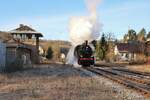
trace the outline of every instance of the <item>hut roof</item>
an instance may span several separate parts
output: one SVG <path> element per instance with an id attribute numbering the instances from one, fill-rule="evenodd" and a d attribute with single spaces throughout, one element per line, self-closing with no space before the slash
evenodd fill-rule
<path id="1" fill-rule="evenodd" d="M 7 41 L 6 42 L 6 47 L 9 48 L 22 48 L 26 49 L 31 50 L 29 46 L 28 45 L 21 42 L 15 39 L 11 39 Z"/>
<path id="2" fill-rule="evenodd" d="M 11 34 L 34 34 L 40 36 L 38 37 L 43 37 L 42 33 L 38 32 L 30 27 L 26 25 L 20 24 L 19 28 L 13 29 L 15 30 L 10 31 Z"/>

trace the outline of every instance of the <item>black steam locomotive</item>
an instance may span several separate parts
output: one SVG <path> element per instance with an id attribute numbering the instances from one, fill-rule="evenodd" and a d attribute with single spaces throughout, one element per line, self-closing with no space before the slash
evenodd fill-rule
<path id="1" fill-rule="evenodd" d="M 94 55 L 93 57 L 93 52 L 92 48 L 88 45 L 88 41 L 87 41 L 81 45 L 79 45 L 75 48 L 75 52 L 74 52 L 77 57 L 78 61 L 78 64 L 83 66 L 87 66 L 94 65 L 95 64 Z"/>

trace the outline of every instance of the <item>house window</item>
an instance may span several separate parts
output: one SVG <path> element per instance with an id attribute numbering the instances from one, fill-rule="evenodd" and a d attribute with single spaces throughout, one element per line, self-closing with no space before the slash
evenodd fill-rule
<path id="1" fill-rule="evenodd" d="M 127 53 L 125 57 L 128 58 L 129 58 L 129 54 Z"/>

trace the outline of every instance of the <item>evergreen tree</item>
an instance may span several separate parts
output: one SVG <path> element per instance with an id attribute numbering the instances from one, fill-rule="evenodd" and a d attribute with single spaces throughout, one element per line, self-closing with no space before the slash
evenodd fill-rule
<path id="1" fill-rule="evenodd" d="M 136 31 L 132 29 L 128 30 L 128 33 L 124 35 L 123 40 L 123 42 L 128 43 L 130 41 L 136 41 L 137 39 Z"/>
<path id="2" fill-rule="evenodd" d="M 147 35 L 147 39 L 150 38 L 150 31 Z"/>
<path id="3" fill-rule="evenodd" d="M 100 48 L 100 41 L 97 41 L 96 46 L 95 55 L 96 53 L 96 58 L 98 59 L 102 58 L 100 56 L 101 53 Z"/>
<path id="4" fill-rule="evenodd" d="M 136 31 L 132 29 L 128 30 L 128 38 L 127 36 L 128 40 L 129 41 L 136 41 L 137 39 Z"/>
<path id="5" fill-rule="evenodd" d="M 139 32 L 137 36 L 138 40 L 139 41 L 144 42 L 146 39 L 146 31 L 143 27 L 140 32 Z"/>
<path id="6" fill-rule="evenodd" d="M 128 41 L 128 34 L 125 34 L 123 38 L 123 42 L 127 43 Z"/>
<path id="7" fill-rule="evenodd" d="M 98 41 L 94 40 L 90 43 L 92 43 L 95 48 L 96 48 L 97 42 Z"/>
<path id="8" fill-rule="evenodd" d="M 103 60 L 105 59 L 107 48 L 107 42 L 104 34 L 103 34 L 100 41 L 100 51 L 101 55 L 100 53 L 100 59 Z"/>
<path id="9" fill-rule="evenodd" d="M 53 55 L 53 52 L 51 47 L 49 47 L 47 51 L 46 59 L 47 58 L 48 59 L 52 59 Z"/>

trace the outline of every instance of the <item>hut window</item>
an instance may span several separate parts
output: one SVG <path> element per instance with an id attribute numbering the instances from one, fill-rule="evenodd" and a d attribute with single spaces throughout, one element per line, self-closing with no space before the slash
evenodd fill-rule
<path id="1" fill-rule="evenodd" d="M 20 35 L 18 34 L 17 33 L 17 38 L 20 39 Z"/>
<path id="2" fill-rule="evenodd" d="M 22 34 L 20 34 L 20 38 L 22 39 Z"/>
<path id="3" fill-rule="evenodd" d="M 28 36 L 28 39 L 32 39 L 32 35 L 30 33 Z"/>
<path id="4" fill-rule="evenodd" d="M 32 38 L 35 39 L 35 35 L 32 35 Z"/>
<path id="5" fill-rule="evenodd" d="M 25 35 L 23 33 L 22 38 L 23 39 L 25 39 Z"/>

